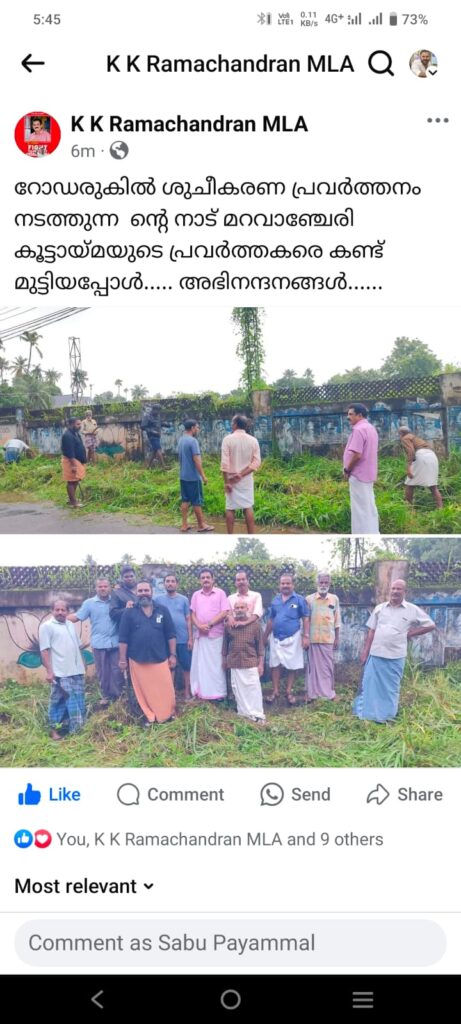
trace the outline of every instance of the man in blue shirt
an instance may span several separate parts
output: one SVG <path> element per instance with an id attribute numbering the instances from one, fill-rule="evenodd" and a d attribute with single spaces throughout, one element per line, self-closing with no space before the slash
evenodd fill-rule
<path id="1" fill-rule="evenodd" d="M 184 680 L 184 696 L 186 701 L 191 701 L 190 676 L 193 642 L 191 610 L 187 597 L 177 592 L 177 578 L 173 573 L 169 573 L 164 580 L 165 589 L 166 593 L 154 594 L 155 605 L 161 605 L 169 610 L 176 633 L 176 651 L 177 661 L 182 668 Z"/>
<path id="2" fill-rule="evenodd" d="M 96 581 L 96 595 L 84 601 L 78 611 L 68 616 L 72 622 L 90 620 L 91 628 L 91 644 L 95 660 L 97 674 L 102 693 L 101 707 L 105 707 L 120 697 L 123 687 L 124 679 L 119 667 L 118 629 L 116 624 L 110 616 L 110 602 L 111 586 L 107 579 L 101 578 Z"/>
<path id="3" fill-rule="evenodd" d="M 198 532 L 204 533 L 213 531 L 214 527 L 206 523 L 203 514 L 203 489 L 202 485 L 208 482 L 203 470 L 200 449 L 197 439 L 199 431 L 199 425 L 195 419 L 187 419 L 184 423 L 185 430 L 179 442 L 178 448 L 182 522 L 181 531 L 185 533 L 190 531 L 191 527 L 188 523 L 188 515 L 191 504 L 197 520 Z"/>
<path id="4" fill-rule="evenodd" d="M 265 629 L 264 642 L 270 637 L 270 663 L 272 678 L 273 692 L 265 698 L 268 703 L 274 703 L 280 695 L 281 667 L 286 669 L 287 688 L 286 697 L 288 705 L 296 705 L 296 699 L 292 691 L 296 671 L 302 671 L 304 667 L 304 658 L 303 651 L 309 648 L 309 620 L 310 610 L 304 597 L 294 591 L 294 576 L 290 573 L 283 573 L 280 577 L 280 593 L 274 598 L 270 610 L 270 616 Z"/>

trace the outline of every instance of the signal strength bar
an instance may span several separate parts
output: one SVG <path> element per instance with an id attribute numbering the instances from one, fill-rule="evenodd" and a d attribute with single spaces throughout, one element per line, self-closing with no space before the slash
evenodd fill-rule
<path id="1" fill-rule="evenodd" d="M 383 23 L 383 15 L 384 14 L 380 13 L 378 15 L 374 17 L 370 22 L 369 20 L 369 25 L 382 25 Z"/>
<path id="2" fill-rule="evenodd" d="M 360 13 L 355 16 L 349 15 L 347 17 L 347 23 L 350 25 L 361 25 L 362 21 L 362 17 Z"/>

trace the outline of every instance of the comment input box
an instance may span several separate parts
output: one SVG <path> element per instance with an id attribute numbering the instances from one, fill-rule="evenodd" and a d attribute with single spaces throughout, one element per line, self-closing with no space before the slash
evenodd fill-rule
<path id="1" fill-rule="evenodd" d="M 293 920 L 142 920 L 80 921 L 37 920 L 26 922 L 16 934 L 16 952 L 23 961 L 34 966 L 73 967 L 209 967 L 290 967 L 424 967 L 438 962 L 446 951 L 446 935 L 439 925 L 429 920 L 323 920 L 315 919 Z"/>

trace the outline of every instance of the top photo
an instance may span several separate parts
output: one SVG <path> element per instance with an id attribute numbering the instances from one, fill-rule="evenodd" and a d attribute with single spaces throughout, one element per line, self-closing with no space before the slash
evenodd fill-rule
<path id="1" fill-rule="evenodd" d="M 209 306 L 198 309 L 0 307 L 0 534 L 112 533 L 193 534 L 461 534 L 461 361 L 449 308 L 317 309 Z"/>

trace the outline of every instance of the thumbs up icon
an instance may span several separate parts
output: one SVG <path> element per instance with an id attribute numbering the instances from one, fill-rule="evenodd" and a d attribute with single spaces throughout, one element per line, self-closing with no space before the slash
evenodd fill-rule
<path id="1" fill-rule="evenodd" d="M 18 805 L 38 805 L 40 801 L 41 797 L 41 792 L 33 789 L 32 784 L 28 783 L 26 789 L 25 793 L 21 792 L 18 795 Z"/>

